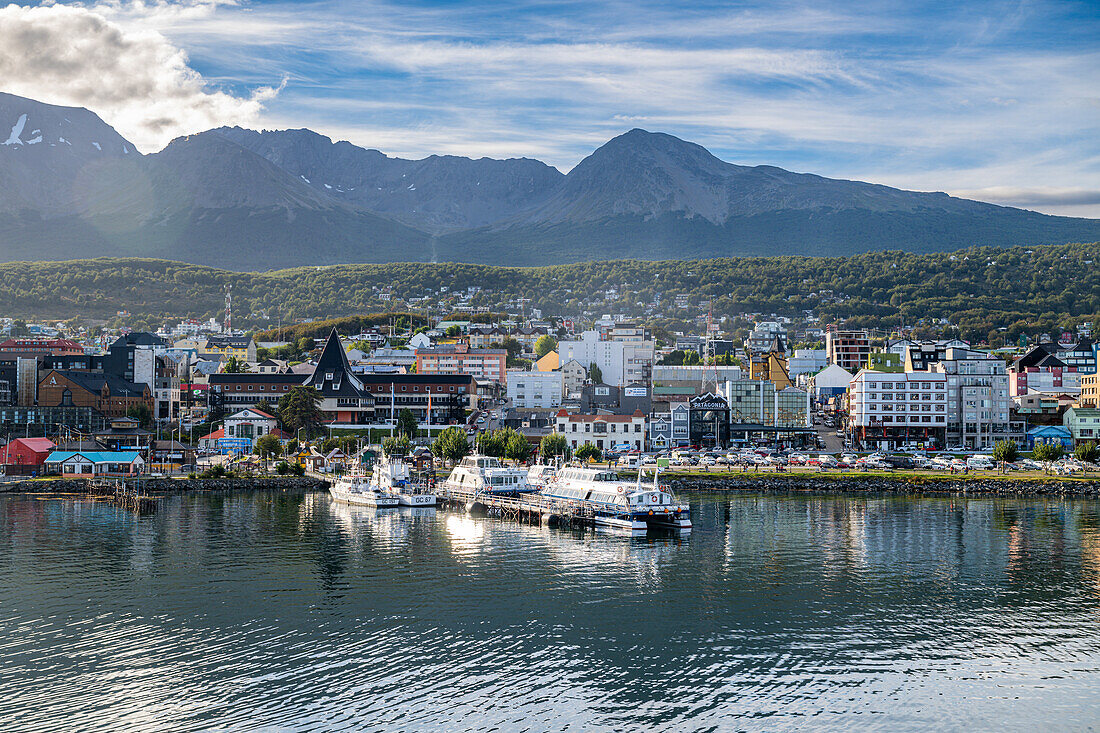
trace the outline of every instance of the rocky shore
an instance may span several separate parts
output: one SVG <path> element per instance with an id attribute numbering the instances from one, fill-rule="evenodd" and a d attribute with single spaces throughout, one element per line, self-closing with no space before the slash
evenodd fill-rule
<path id="1" fill-rule="evenodd" d="M 216 479 L 173 479 L 169 478 L 143 479 L 139 482 L 142 493 L 150 494 L 250 490 L 306 491 L 322 489 L 328 486 L 323 481 L 309 476 L 275 476 L 269 477 L 220 478 Z M 55 480 L 31 480 L 0 483 L 0 493 L 85 493 L 88 485 L 86 479 L 59 479 Z M 131 482 L 132 487 L 138 482 Z"/>
<path id="2" fill-rule="evenodd" d="M 896 477 L 868 476 L 856 474 L 829 474 L 818 477 L 802 475 L 764 474 L 723 474 L 710 477 L 666 477 L 665 481 L 675 492 L 695 492 L 822 493 L 944 495 L 1002 496 L 1100 497 L 1100 479 L 1089 479 L 986 477 L 965 478 L 960 476 L 940 477 L 900 475 Z"/>

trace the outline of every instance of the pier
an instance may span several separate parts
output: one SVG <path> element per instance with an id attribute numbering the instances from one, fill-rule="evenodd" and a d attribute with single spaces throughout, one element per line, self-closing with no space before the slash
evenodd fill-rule
<path id="1" fill-rule="evenodd" d="M 85 491 L 87 495 L 98 498 L 103 498 L 118 507 L 140 514 L 153 512 L 157 509 L 158 503 L 156 499 L 145 494 L 140 489 L 140 481 L 131 486 L 125 479 L 92 479 L 87 481 Z"/>
<path id="2" fill-rule="evenodd" d="M 593 507 L 577 502 L 568 502 L 546 498 L 536 492 L 508 496 L 451 487 L 444 483 L 439 483 L 434 491 L 441 504 L 459 508 L 472 513 L 483 512 L 489 515 L 538 525 L 553 526 L 583 527 L 593 525 L 595 516 Z"/>

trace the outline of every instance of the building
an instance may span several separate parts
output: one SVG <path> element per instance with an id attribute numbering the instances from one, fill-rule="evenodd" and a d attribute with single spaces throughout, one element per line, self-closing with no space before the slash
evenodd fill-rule
<path id="1" fill-rule="evenodd" d="M 1064 449 L 1073 450 L 1073 439 L 1070 430 L 1062 426 L 1045 425 L 1028 429 L 1026 437 L 1026 450 L 1033 450 L 1037 445 L 1048 444 L 1061 445 Z"/>
<path id="2" fill-rule="evenodd" d="M 247 336 L 213 335 L 206 339 L 204 344 L 199 350 L 202 355 L 209 357 L 213 355 L 218 355 L 226 359 L 235 357 L 238 361 L 257 362 L 257 347 L 253 339 Z"/>
<path id="3" fill-rule="evenodd" d="M 219 372 L 208 375 L 207 394 L 210 408 L 213 413 L 219 414 L 223 411 L 232 412 L 245 408 L 255 407 L 260 401 L 275 405 L 281 397 L 294 387 L 301 386 L 308 375 L 292 373 L 223 373 Z"/>
<path id="4" fill-rule="evenodd" d="M 126 451 L 55 451 L 47 458 L 44 466 L 47 471 L 58 473 L 65 477 L 127 477 L 139 475 L 144 469 L 145 461 L 138 452 Z"/>
<path id="5" fill-rule="evenodd" d="M 4 359 L 21 357 L 28 358 L 47 356 L 63 356 L 67 355 L 78 356 L 84 355 L 84 348 L 78 343 L 69 339 L 57 338 L 13 338 L 0 342 L 0 359 Z"/>
<path id="6" fill-rule="evenodd" d="M 557 351 L 550 351 L 541 358 L 535 361 L 534 368 L 539 371 L 553 371 L 558 369 L 560 361 L 559 356 Z"/>
<path id="7" fill-rule="evenodd" d="M 944 359 L 933 365 L 932 371 L 947 375 L 947 411 L 946 440 L 948 446 L 962 446 L 968 449 L 982 450 L 992 448 L 999 440 L 1010 439 L 1022 444 L 1025 438 L 1025 427 L 1011 420 L 1008 378 L 1004 363 L 1000 358 L 981 352 L 948 347 Z"/>
<path id="8" fill-rule="evenodd" d="M 767 380 L 775 383 L 777 391 L 794 386 L 787 369 L 786 355 L 786 348 L 780 337 L 775 337 L 770 347 L 765 351 L 750 351 L 747 355 L 749 363 L 749 379 Z"/>
<path id="9" fill-rule="evenodd" d="M 539 371 L 507 370 L 507 396 L 514 408 L 556 408 L 561 405 L 564 394 L 564 379 L 561 371 Z"/>
<path id="10" fill-rule="evenodd" d="M 947 358 L 947 349 L 968 349 L 970 344 L 959 339 L 950 339 L 919 341 L 914 341 L 906 339 L 887 340 L 885 351 L 899 355 L 899 363 L 905 371 L 927 371 L 931 369 L 932 365 Z"/>
<path id="11" fill-rule="evenodd" d="M 153 401 L 151 388 L 145 384 L 133 384 L 119 377 L 100 373 L 78 371 L 50 370 L 38 384 L 38 405 L 49 407 L 90 407 L 107 418 L 124 417 L 131 408 L 142 406 L 147 407 L 152 415 Z"/>
<path id="12" fill-rule="evenodd" d="M 560 359 L 565 361 L 576 360 L 587 368 L 594 363 L 598 367 L 603 383 L 620 386 L 635 382 L 649 382 L 653 374 L 655 353 L 654 341 L 601 340 L 599 331 L 591 330 L 582 333 L 579 340 L 560 341 L 558 351 Z"/>
<path id="13" fill-rule="evenodd" d="M 248 441 L 250 446 L 255 446 L 256 441 L 264 435 L 274 434 L 282 440 L 288 438 L 278 427 L 278 420 L 274 415 L 252 408 L 248 408 L 234 413 L 224 419 L 222 439 Z"/>
<path id="14" fill-rule="evenodd" d="M 796 349 L 793 355 L 789 358 L 787 367 L 789 376 L 794 379 L 801 374 L 814 374 L 825 368 L 828 363 L 825 350 L 801 349 Z"/>
<path id="15" fill-rule="evenodd" d="M 155 387 L 157 368 L 157 357 L 163 357 L 170 346 L 166 340 L 148 332 L 133 332 L 119 338 L 111 344 L 102 358 L 101 367 L 103 372 L 120 378 L 128 382 L 147 385 L 152 389 Z"/>
<path id="16" fill-rule="evenodd" d="M 1090 442 L 1100 444 L 1100 408 L 1070 407 L 1063 416 L 1063 426 L 1070 432 L 1074 445 Z"/>
<path id="17" fill-rule="evenodd" d="M 881 373 L 862 370 L 851 380 L 849 392 L 849 416 L 848 429 L 854 443 L 865 446 L 891 450 L 903 444 L 916 443 L 942 448 L 945 444 L 948 420 L 948 375 L 942 372 Z"/>
<path id="18" fill-rule="evenodd" d="M 1047 343 L 1035 346 L 1022 356 L 1016 359 L 1008 369 L 1010 396 L 1024 395 L 1030 392 L 1057 392 L 1080 393 L 1080 374 L 1075 366 L 1069 366 L 1057 356 L 1058 349 L 1056 345 Z"/>
<path id="19" fill-rule="evenodd" d="M 475 349 L 463 344 L 437 346 L 431 349 L 421 349 L 416 352 L 416 373 L 421 374 L 469 375 L 477 379 L 492 380 L 506 384 L 507 378 L 506 362 L 507 358 L 507 351 L 502 349 Z"/>
<path id="20" fill-rule="evenodd" d="M 587 380 L 587 367 L 574 358 L 560 365 L 560 370 L 563 380 L 563 396 L 578 394 Z"/>
<path id="21" fill-rule="evenodd" d="M 696 395 L 713 391 L 716 384 L 721 384 L 726 381 L 738 381 L 746 376 L 740 366 L 688 366 L 654 365 L 652 381 L 656 396 L 658 388 L 675 390 L 676 394 Z"/>
<path id="22" fill-rule="evenodd" d="M 829 365 L 809 378 L 810 392 L 814 402 L 820 404 L 827 402 L 832 398 L 838 397 L 847 393 L 853 376 L 850 372 L 836 365 Z"/>
<path id="23" fill-rule="evenodd" d="M 826 330 L 825 343 L 828 363 L 837 365 L 855 374 L 867 363 L 867 359 L 871 352 L 870 336 L 866 330 L 841 330 L 835 325 L 829 325 Z"/>
<path id="24" fill-rule="evenodd" d="M 1082 374 L 1080 378 L 1080 393 L 1079 404 L 1084 407 L 1100 407 L 1100 375 L 1094 373 L 1090 374 Z"/>
<path id="25" fill-rule="evenodd" d="M 744 347 L 747 353 L 764 353 L 770 351 L 777 337 L 783 345 L 787 344 L 788 337 L 787 329 L 780 323 L 772 321 L 766 321 L 755 324 L 753 331 L 746 337 Z"/>
<path id="26" fill-rule="evenodd" d="M 775 383 L 765 380 L 737 379 L 723 382 L 718 392 L 728 406 L 730 423 L 729 434 L 730 441 L 736 443 L 747 442 L 758 439 L 794 440 L 803 441 L 812 433 L 809 396 L 808 392 L 792 387 L 777 390 Z"/>
<path id="27" fill-rule="evenodd" d="M 889 351 L 882 351 L 878 352 L 873 352 L 869 355 L 865 368 L 870 371 L 883 372 L 901 372 L 906 371 L 904 357 Z M 923 368 L 916 371 L 924 371 L 927 370 Z M 915 371 L 911 369 L 908 371 Z"/>
<path id="28" fill-rule="evenodd" d="M 564 435 L 574 450 L 584 444 L 590 444 L 601 450 L 644 450 L 646 443 L 646 418 L 639 410 L 631 415 L 609 415 L 571 414 L 563 409 L 556 414 L 555 431 Z"/>
<path id="29" fill-rule="evenodd" d="M 25 475 L 26 473 L 40 471 L 46 459 L 55 448 L 54 442 L 44 437 L 14 438 L 7 444 L 0 448 L 0 466 L 3 466 L 3 473 L 7 475 Z"/>

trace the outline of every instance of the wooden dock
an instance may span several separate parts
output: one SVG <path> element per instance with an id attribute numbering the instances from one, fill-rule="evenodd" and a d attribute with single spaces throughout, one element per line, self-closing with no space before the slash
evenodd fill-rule
<path id="1" fill-rule="evenodd" d="M 86 485 L 86 494 L 93 497 L 105 499 L 116 506 L 140 514 L 155 512 L 159 504 L 156 499 L 145 494 L 141 491 L 140 482 L 136 482 L 132 485 L 124 479 L 90 479 Z"/>
<path id="2" fill-rule="evenodd" d="M 482 513 L 492 516 L 520 521 L 538 525 L 580 527 L 594 524 L 595 514 L 591 506 L 580 503 L 551 499 L 536 493 L 527 493 L 510 496 L 495 495 L 472 490 L 450 487 L 445 483 L 439 483 L 434 490 L 440 503 L 460 508 L 472 513 Z"/>

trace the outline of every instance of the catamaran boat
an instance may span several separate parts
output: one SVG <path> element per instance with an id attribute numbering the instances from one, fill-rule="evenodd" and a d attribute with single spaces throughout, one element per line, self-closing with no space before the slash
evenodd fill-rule
<path id="1" fill-rule="evenodd" d="M 370 476 L 356 473 L 341 475 L 329 488 L 330 493 L 335 500 L 349 504 L 377 507 L 381 508 L 396 507 L 400 504 L 397 497 L 383 492 L 373 483 Z"/>
<path id="2" fill-rule="evenodd" d="M 375 464 L 372 472 L 371 483 L 385 495 L 396 498 L 400 506 L 417 507 L 431 507 L 436 505 L 437 499 L 424 482 L 417 482 L 413 480 L 409 466 L 401 457 L 387 457 Z"/>
<path id="3" fill-rule="evenodd" d="M 553 479 L 557 470 L 557 466 L 544 464 L 535 464 L 528 469 L 527 478 L 528 484 L 534 489 L 541 492 Z"/>
<path id="4" fill-rule="evenodd" d="M 689 533 L 692 527 L 688 505 L 678 501 L 667 487 L 658 485 L 656 472 L 652 486 L 642 484 L 640 471 L 637 482 L 621 481 L 616 472 L 603 469 L 570 466 L 561 469 L 542 491 L 542 495 L 553 500 L 573 503 L 592 508 L 594 525 L 636 531 L 652 529 L 671 529 Z"/>
<path id="5" fill-rule="evenodd" d="M 464 458 L 455 466 L 444 485 L 451 490 L 475 495 L 486 494 L 501 496 L 514 496 L 519 494 L 532 492 L 537 490 L 528 483 L 526 470 L 519 468 L 504 467 L 497 458 L 483 455 L 471 455 Z"/>

